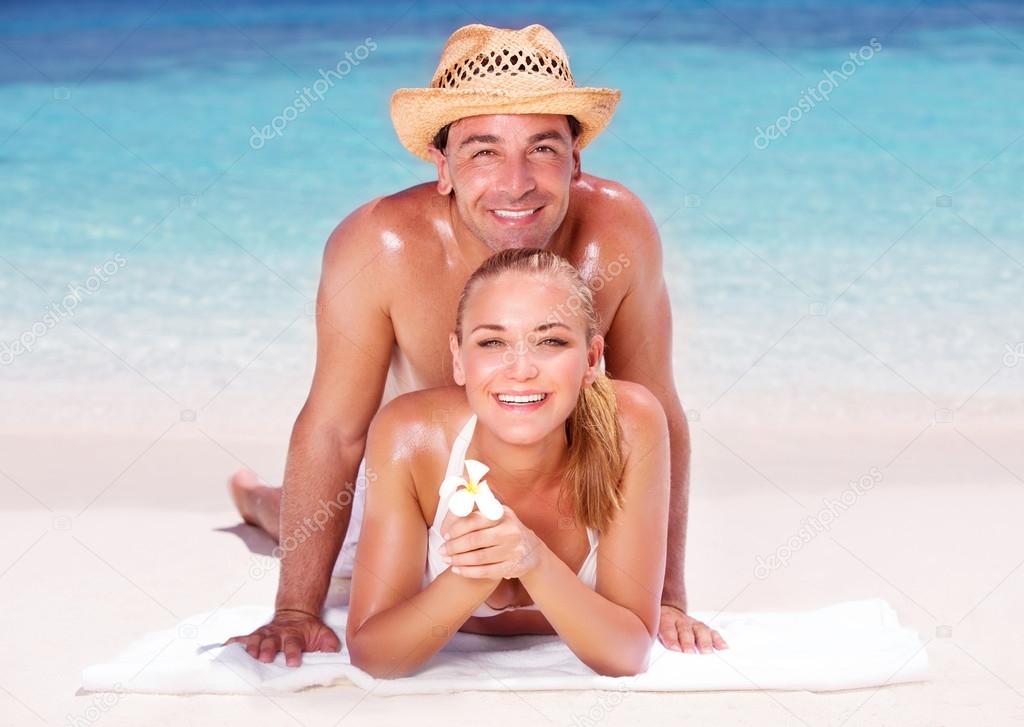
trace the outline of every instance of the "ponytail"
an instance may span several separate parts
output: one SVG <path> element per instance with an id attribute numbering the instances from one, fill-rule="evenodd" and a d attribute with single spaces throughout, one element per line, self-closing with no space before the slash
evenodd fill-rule
<path id="1" fill-rule="evenodd" d="M 575 408 L 566 423 L 566 433 L 569 445 L 569 462 L 562 491 L 574 503 L 575 519 L 586 526 L 601 531 L 607 527 L 622 504 L 622 478 L 624 466 L 621 444 L 622 432 L 617 412 L 615 393 L 608 375 L 602 371 L 591 386 L 582 389 Z"/>

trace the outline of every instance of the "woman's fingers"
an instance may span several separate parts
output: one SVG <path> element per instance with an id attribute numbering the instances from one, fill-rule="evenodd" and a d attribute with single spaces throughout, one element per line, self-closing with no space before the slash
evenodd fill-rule
<path id="1" fill-rule="evenodd" d="M 462 523 L 458 523 L 452 527 L 447 540 L 441 549 L 441 555 L 453 556 L 457 554 L 497 545 L 497 540 L 501 537 L 502 531 L 494 527 L 496 523 L 489 520 L 475 513 L 464 521 L 475 517 L 478 521 L 487 524 L 467 531 L 461 527 Z"/>
<path id="2" fill-rule="evenodd" d="M 495 565 L 501 563 L 504 559 L 502 554 L 504 549 L 497 546 L 487 547 L 460 553 L 450 556 L 446 556 L 446 561 L 453 566 L 462 566 Z"/>
<path id="3" fill-rule="evenodd" d="M 452 572 L 463 577 L 483 579 L 500 579 L 505 577 L 506 567 L 504 564 L 491 564 L 493 565 L 471 566 L 451 566 Z"/>

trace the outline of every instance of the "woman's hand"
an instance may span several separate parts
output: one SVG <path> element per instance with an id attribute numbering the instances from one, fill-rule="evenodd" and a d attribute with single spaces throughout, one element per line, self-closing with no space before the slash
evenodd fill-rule
<path id="1" fill-rule="evenodd" d="M 491 521 L 476 510 L 464 517 L 458 517 L 449 512 L 439 529 L 446 542 L 439 551 L 443 559 L 450 564 L 452 572 L 466 577 L 483 579 L 518 578 L 537 567 L 545 546 L 542 540 L 520 521 L 513 510 L 507 506 L 503 506 L 503 515 L 499 520 Z"/>

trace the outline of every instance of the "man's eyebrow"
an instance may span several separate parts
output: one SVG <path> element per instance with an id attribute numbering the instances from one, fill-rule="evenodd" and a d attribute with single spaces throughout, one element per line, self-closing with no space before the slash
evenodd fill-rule
<path id="1" fill-rule="evenodd" d="M 565 324 L 560 322 L 550 322 L 548 323 L 540 324 L 533 330 L 536 332 L 544 332 L 556 327 L 561 327 L 571 331 L 571 328 Z M 471 334 L 482 329 L 503 332 L 507 330 L 505 327 L 499 324 L 480 324 L 471 331 Z"/>
<path id="2" fill-rule="evenodd" d="M 564 142 L 565 140 L 564 136 L 556 130 L 552 129 L 535 134 L 528 138 L 528 142 L 531 144 L 546 140 L 555 140 Z"/>
<path id="3" fill-rule="evenodd" d="M 501 140 L 496 135 L 471 135 L 462 140 L 459 146 L 462 147 L 472 143 L 497 144 Z"/>
<path id="4" fill-rule="evenodd" d="M 469 135 L 459 143 L 459 148 L 475 143 L 492 144 L 498 144 L 502 141 L 499 136 L 488 134 Z M 540 141 L 549 140 L 555 140 L 565 142 L 564 136 L 556 130 L 552 129 L 540 132 L 531 136 L 527 139 L 528 144 L 534 144 Z"/>

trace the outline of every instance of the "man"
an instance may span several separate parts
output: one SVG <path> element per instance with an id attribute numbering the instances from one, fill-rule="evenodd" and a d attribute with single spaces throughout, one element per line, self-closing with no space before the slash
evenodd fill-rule
<path id="1" fill-rule="evenodd" d="M 689 441 L 687 423 L 673 383 L 671 311 L 662 269 L 662 250 L 658 231 L 644 205 L 623 186 L 581 172 L 580 152 L 609 122 L 621 93 L 612 89 L 576 88 L 562 45 L 548 30 L 536 24 L 515 32 L 471 24 L 456 31 L 448 40 L 429 89 L 399 89 L 392 98 L 391 117 L 403 146 L 437 167 L 438 180 L 369 202 L 342 221 L 327 241 L 317 302 L 317 361 L 311 391 L 293 429 L 282 491 L 259 483 L 251 472 L 237 473 L 231 486 L 243 519 L 264 528 L 284 545 L 275 616 L 271 623 L 246 636 L 234 637 L 255 657 L 268 662 L 283 649 L 287 665 L 299 665 L 302 651 L 338 650 L 338 639 L 319 617 L 353 509 L 357 513 L 341 561 L 354 543 L 361 502 L 348 499 L 360 468 L 369 423 L 382 402 L 407 391 L 452 384 L 448 341 L 460 293 L 471 272 L 492 253 L 511 247 L 545 247 L 570 260 L 593 287 L 606 345 L 605 367 L 615 378 L 643 383 L 664 405 L 670 428 L 672 490 L 668 555 L 659 635 L 668 648 L 706 652 L 727 646 L 718 633 L 688 616 L 683 574 L 688 494 Z M 310 515 L 332 502 L 344 502 L 336 516 L 318 519 L 316 536 L 306 537 Z"/>

